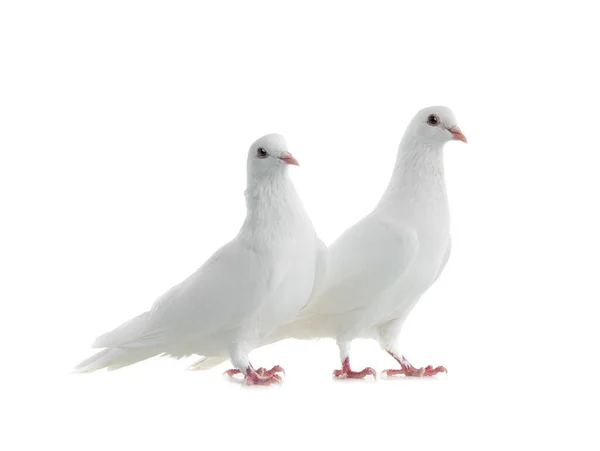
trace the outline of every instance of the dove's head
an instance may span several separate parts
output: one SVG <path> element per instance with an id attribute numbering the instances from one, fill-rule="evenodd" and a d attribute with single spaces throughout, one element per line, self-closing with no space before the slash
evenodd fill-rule
<path id="1" fill-rule="evenodd" d="M 249 177 L 256 178 L 267 176 L 274 176 L 285 173 L 289 165 L 294 165 L 299 166 L 298 162 L 287 149 L 287 143 L 284 137 L 278 134 L 270 134 L 262 137 L 255 141 L 251 146 L 249 150 L 247 167 Z"/>
<path id="2" fill-rule="evenodd" d="M 452 110 L 447 107 L 441 106 L 434 106 L 421 109 L 413 119 L 411 124 L 412 132 L 426 141 L 441 144 L 451 140 L 460 140 L 467 144 L 467 139 L 458 126 L 457 121 Z"/>

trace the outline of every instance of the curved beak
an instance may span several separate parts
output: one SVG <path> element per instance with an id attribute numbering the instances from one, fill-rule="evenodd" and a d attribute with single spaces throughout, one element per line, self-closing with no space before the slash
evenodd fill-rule
<path id="1" fill-rule="evenodd" d="M 453 126 L 447 129 L 452 135 L 453 139 L 463 141 L 461 142 L 467 143 L 467 139 L 458 126 Z"/>
<path id="2" fill-rule="evenodd" d="M 288 152 L 282 152 L 279 158 L 281 160 L 287 164 L 291 164 L 294 165 L 299 166 L 299 164 L 297 160 Z"/>

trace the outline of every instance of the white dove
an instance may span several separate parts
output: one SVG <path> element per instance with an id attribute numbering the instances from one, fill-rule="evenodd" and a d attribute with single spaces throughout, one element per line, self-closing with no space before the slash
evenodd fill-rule
<path id="1" fill-rule="evenodd" d="M 228 355 L 236 369 L 229 374 L 240 372 L 244 375 L 246 384 L 267 385 L 281 380 L 277 372 L 284 371 L 277 365 L 270 370 L 254 369 L 249 360 L 248 353 L 278 326 L 294 317 L 305 306 L 315 287 L 324 277 L 327 255 L 326 248 L 316 235 L 314 228 L 287 173 L 288 164 L 298 165 L 297 160 L 289 153 L 283 136 L 271 133 L 253 142 L 248 154 L 246 199 L 247 215 L 239 233 L 233 240 L 222 247 L 201 267 L 192 275 L 157 299 L 150 310 L 132 319 L 97 339 L 93 346 L 97 348 L 106 348 L 78 365 L 75 371 L 90 372 L 104 368 L 117 369 L 160 354 L 181 357 L 193 354 L 222 358 Z"/>
<path id="2" fill-rule="evenodd" d="M 449 223 L 449 211 L 444 176 L 442 147 L 451 139 L 468 142 L 458 126 L 452 111 L 445 107 L 438 106 L 422 109 L 413 119 L 407 129 L 399 147 L 397 159 L 389 185 L 375 209 L 368 215 L 341 235 L 330 247 L 327 274 L 323 286 L 295 321 L 284 325 L 275 332 L 269 341 L 290 337 L 305 339 L 324 337 L 336 338 L 340 353 L 342 368 L 333 372 L 336 378 L 362 378 L 369 374 L 375 376 L 375 371 L 370 366 L 360 371 L 353 371 L 350 366 L 349 353 L 352 340 L 360 337 L 377 339 L 384 350 L 398 361 L 400 369 L 384 370 L 386 375 L 431 376 L 446 370 L 443 366 L 415 368 L 401 355 L 397 340 L 402 325 L 413 307 L 440 275 L 449 258 L 451 246 Z"/>

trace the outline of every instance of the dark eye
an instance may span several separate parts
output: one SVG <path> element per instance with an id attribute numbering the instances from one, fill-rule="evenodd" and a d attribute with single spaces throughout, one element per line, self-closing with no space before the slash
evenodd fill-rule
<path id="1" fill-rule="evenodd" d="M 257 149 L 257 156 L 260 158 L 265 158 L 267 157 L 268 153 L 263 147 Z"/>
<path id="2" fill-rule="evenodd" d="M 427 122 L 428 124 L 432 126 L 435 126 L 439 124 L 439 118 L 437 115 L 433 114 L 432 114 L 428 117 Z"/>

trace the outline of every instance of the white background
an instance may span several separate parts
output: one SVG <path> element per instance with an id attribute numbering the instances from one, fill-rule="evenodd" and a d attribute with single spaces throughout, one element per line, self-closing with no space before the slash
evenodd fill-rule
<path id="1" fill-rule="evenodd" d="M 0 7 L 1 293 L 1 449 L 214 449 L 227 446 L 242 449 L 598 449 L 598 364 L 599 178 L 598 13 L 582 2 L 413 2 L 285 2 L 6 2 Z M 93 338 L 148 308 L 155 298 L 201 265 L 219 246 L 234 236 L 244 218 L 245 155 L 251 142 L 265 133 L 283 133 L 302 167 L 291 171 L 320 237 L 328 244 L 375 205 L 388 181 L 401 135 L 416 110 L 436 103 L 452 107 L 470 144 L 448 143 L 445 156 L 453 229 L 453 253 L 445 273 L 412 313 L 401 335 L 405 354 L 415 365 L 445 364 L 450 375 L 428 379 L 332 382 L 331 371 L 340 364 L 334 342 L 282 342 L 251 354 L 255 366 L 283 365 L 288 375 L 282 387 L 248 388 L 227 381 L 221 374 L 226 365 L 205 373 L 183 371 L 193 360 L 154 359 L 116 372 L 74 376 L 69 370 L 90 353 Z M 393 367 L 394 363 L 371 342 L 356 342 L 352 353 L 354 366 Z"/>

